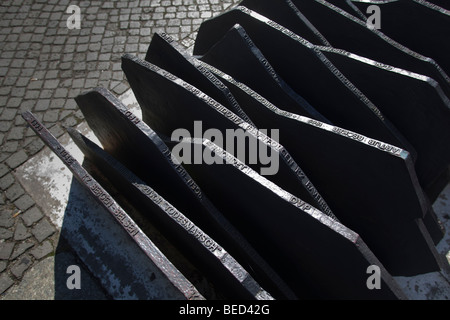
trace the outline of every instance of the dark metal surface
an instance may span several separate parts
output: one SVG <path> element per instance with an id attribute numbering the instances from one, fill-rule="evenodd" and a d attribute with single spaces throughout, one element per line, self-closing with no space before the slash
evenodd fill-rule
<path id="1" fill-rule="evenodd" d="M 271 182 L 208 140 L 191 140 L 182 143 L 191 143 L 193 148 L 199 143 L 210 152 L 225 160 L 227 164 L 197 165 L 186 165 L 187 169 L 212 200 L 273 266 L 299 296 L 304 299 L 404 299 L 404 295 L 388 272 L 356 233 Z M 366 271 L 369 265 L 377 265 L 382 267 L 381 275 L 382 279 L 381 290 L 369 290 L 366 285 L 367 276 Z M 220 181 L 221 183 L 211 184 L 211 181 Z"/>
<path id="2" fill-rule="evenodd" d="M 253 124 L 224 84 L 211 73 L 207 70 L 201 69 L 187 54 L 183 54 L 181 48 L 175 43 L 171 37 L 165 34 L 158 35 L 156 32 L 153 36 L 145 58 L 145 60 L 160 67 L 177 76 L 187 82 L 198 88 L 238 115 L 246 122 Z"/>
<path id="3" fill-rule="evenodd" d="M 231 254 L 267 290 L 276 298 L 293 298 L 292 294 L 280 277 L 276 274 L 247 241 L 228 221 L 215 207 L 204 193 L 181 165 L 173 162 L 169 148 L 150 127 L 134 115 L 113 95 L 105 89 L 97 89 L 75 98 L 89 125 L 107 152 L 119 161 L 160 195 L 174 206 L 201 229 L 205 230 Z"/>
<path id="4" fill-rule="evenodd" d="M 323 122 L 330 123 L 330 121 L 320 113 L 304 99 L 299 95 L 280 77 L 254 44 L 241 26 L 235 25 L 229 32 L 204 55 L 199 59 L 231 75 L 241 82 L 245 83 L 254 90 L 260 93 L 275 105 L 280 106 L 285 110 L 302 115 L 308 116 Z"/>
<path id="5" fill-rule="evenodd" d="M 230 254 L 223 249 L 220 245 L 162 197 L 154 190 L 101 148 L 75 130 L 68 129 L 69 134 L 88 159 L 113 182 L 115 187 L 145 215 L 151 223 L 155 223 L 163 231 L 167 238 L 171 239 L 186 256 L 205 274 L 218 289 L 224 291 L 224 297 L 232 299 L 248 299 L 269 300 L 273 299 Z"/>
<path id="6" fill-rule="evenodd" d="M 129 216 L 107 192 L 103 188 L 58 141 L 29 111 L 21 114 L 33 130 L 41 139 L 63 162 L 72 173 L 77 180 L 88 190 L 91 195 L 104 209 L 108 211 L 127 232 L 148 257 L 161 271 L 174 286 L 189 300 L 204 300 L 203 296 L 196 289 L 173 265 L 152 242 Z"/>
<path id="7" fill-rule="evenodd" d="M 142 109 L 144 121 L 150 125 L 154 130 L 170 137 L 175 129 L 184 128 L 191 133 L 195 132 L 194 127 L 194 121 L 201 120 L 204 130 L 215 128 L 224 133 L 228 129 L 243 129 L 252 137 L 260 142 L 261 146 L 267 147 L 272 152 L 277 152 L 280 159 L 278 173 L 268 176 L 271 180 L 298 196 L 319 208 L 329 215 L 333 215 L 325 201 L 309 179 L 282 145 L 271 139 L 243 120 L 213 99 L 196 88 L 164 70 L 154 65 L 126 54 L 122 59 L 122 67 L 133 91 Z M 262 165 L 259 161 L 255 166 L 261 169 Z"/>
<path id="8" fill-rule="evenodd" d="M 255 124 L 262 127 L 271 126 L 280 129 L 280 138 L 297 163 L 299 163 L 321 192 L 340 221 L 360 234 L 389 271 L 395 275 L 413 275 L 440 270 L 439 263 L 436 259 L 437 253 L 435 247 L 428 242 L 430 235 L 418 227 L 427 210 L 432 210 L 418 183 L 412 160 L 407 151 L 350 131 L 281 110 L 248 87 L 216 69 L 210 69 L 224 81 L 241 105 L 245 107 L 244 111 L 254 120 Z M 377 197 L 369 197 L 373 193 Z"/>
<path id="9" fill-rule="evenodd" d="M 442 7 L 441 8 L 447 9 L 445 10 L 450 10 L 450 2 L 447 0 L 429 0 L 425 2 L 432 4 Z"/>
<path id="10" fill-rule="evenodd" d="M 362 57 L 340 49 L 319 47 L 323 54 L 340 70 L 345 74 L 347 78 L 366 94 L 392 123 L 401 131 L 417 152 L 417 157 L 415 165 L 419 181 L 424 189 L 428 189 L 446 168 L 450 160 L 450 150 L 449 146 L 450 136 L 450 102 L 437 82 L 430 78 Z"/>
<path id="11" fill-rule="evenodd" d="M 310 22 L 306 16 L 302 14 L 294 4 L 289 0 L 265 1 L 267 0 L 243 0 L 239 5 L 255 11 L 272 20 L 277 22 L 284 27 L 301 36 L 310 42 L 316 45 L 321 45 L 332 46 L 316 27 Z"/>
<path id="12" fill-rule="evenodd" d="M 413 149 L 403 136 L 383 115 L 377 107 L 359 90 L 317 49 L 309 42 L 274 22 L 244 7 L 239 6 L 231 11 L 204 22 L 199 30 L 194 53 L 199 54 L 204 54 L 233 26 L 238 23 L 244 28 L 255 44 L 280 76 L 299 94 L 335 125 L 348 129 L 403 148 L 414 154 Z M 278 48 L 289 48 L 289 50 L 282 50 Z"/>
<path id="13" fill-rule="evenodd" d="M 353 53 L 387 64 L 428 76 L 438 81 L 441 86 L 448 97 L 450 97 L 450 79 L 448 74 L 434 61 L 432 56 L 425 56 L 426 54 L 420 51 L 416 52 L 414 51 L 399 39 L 393 39 L 389 37 L 390 35 L 385 33 L 384 24 L 384 17 L 382 17 L 382 27 L 380 30 L 368 28 L 364 16 L 366 12 L 360 12 L 360 15 L 347 4 L 348 10 L 341 10 L 325 0 L 315 0 L 309 1 L 291 0 L 295 5 L 327 39 L 333 47 L 347 50 Z M 353 7 L 354 4 L 348 1 Z"/>
<path id="14" fill-rule="evenodd" d="M 450 21 L 450 12 L 437 6 L 430 6 L 427 1 L 419 0 L 398 0 L 382 3 L 377 3 L 382 13 L 381 27 L 381 31 L 396 41 L 415 51 L 430 57 L 436 61 L 444 70 L 448 75 L 450 72 L 450 62 L 448 57 L 450 56 L 450 31 L 449 27 Z M 357 1 L 353 1 L 354 5 L 359 8 L 367 17 L 366 8 L 373 3 L 369 2 L 362 3 Z"/>

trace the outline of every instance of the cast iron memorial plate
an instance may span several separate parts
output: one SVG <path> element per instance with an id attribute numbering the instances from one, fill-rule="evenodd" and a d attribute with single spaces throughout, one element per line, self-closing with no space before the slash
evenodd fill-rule
<path id="1" fill-rule="evenodd" d="M 155 131 L 133 114 L 113 95 L 105 89 L 99 88 L 77 97 L 76 101 L 88 124 L 103 146 L 104 150 L 133 172 L 137 176 L 144 181 L 161 196 L 174 206 L 202 230 L 207 230 L 209 234 L 213 234 L 215 240 L 219 243 L 275 297 L 290 297 L 289 291 L 285 290 L 286 286 L 278 276 L 247 242 L 244 238 L 213 205 L 194 181 L 180 164 L 174 163 L 169 149 Z"/>
<path id="2" fill-rule="evenodd" d="M 363 2 L 353 1 L 354 5 L 359 8 L 361 12 L 368 16 L 367 7 L 374 4 L 378 5 L 382 13 L 381 24 L 381 30 L 389 37 L 411 49 L 429 57 L 435 60 L 444 70 L 448 75 L 450 72 L 450 44 L 448 40 L 450 37 L 450 11 L 444 9 L 438 6 L 431 5 L 427 1 L 419 0 L 402 0 L 379 2 L 370 0 Z"/>
<path id="3" fill-rule="evenodd" d="M 289 0 L 266 1 L 264 0 L 260 1 L 244 0 L 239 3 L 239 5 L 247 8 L 259 13 L 264 16 L 276 22 L 312 43 L 316 45 L 320 45 L 331 46 L 331 45 L 315 26 L 310 22 L 306 16 L 302 14 L 294 4 Z"/>
<path id="4" fill-rule="evenodd" d="M 284 110 L 311 117 L 322 122 L 331 123 L 304 99 L 293 90 L 275 71 L 259 50 L 254 44 L 241 26 L 235 25 L 229 32 L 204 55 L 197 58 L 231 75 L 236 79 L 244 83 L 262 95 L 274 104 L 279 106 L 283 106 Z"/>
<path id="5" fill-rule="evenodd" d="M 308 201 L 328 214 L 333 215 L 327 204 L 313 184 L 291 157 L 286 149 L 279 143 L 258 129 L 247 123 L 238 116 L 213 99 L 202 92 L 198 89 L 172 74 L 150 63 L 126 54 L 122 59 L 122 67 L 138 102 L 142 108 L 143 120 L 157 132 L 171 138 L 178 128 L 195 137 L 203 136 L 202 130 L 218 130 L 225 137 L 227 129 L 247 135 L 248 139 L 258 144 L 260 155 L 262 149 L 275 158 L 279 164 L 278 170 L 274 170 L 273 163 L 264 164 L 261 158 L 251 152 L 245 152 L 243 161 L 253 158 L 254 162 L 246 161 L 263 174 L 268 174 L 270 179 L 292 193 Z M 195 125 L 201 122 L 201 128 Z"/>
<path id="6" fill-rule="evenodd" d="M 225 298 L 234 299 L 244 299 L 271 300 L 272 298 L 230 254 L 208 235 L 143 181 L 97 145 L 74 129 L 69 128 L 68 131 L 72 139 L 89 160 L 99 169 L 127 199 L 147 217 L 150 222 L 158 227 L 168 239 L 172 240 L 183 254 L 207 276 L 217 289 L 224 293 Z"/>
<path id="7" fill-rule="evenodd" d="M 255 44 L 279 75 L 300 95 L 335 125 L 342 127 L 400 147 L 414 154 L 413 148 L 396 128 L 383 115 L 377 107 L 357 88 L 311 43 L 265 17 L 244 7 L 240 6 L 208 21 L 203 22 L 199 30 L 194 51 L 197 55 L 204 54 L 230 29 L 238 22 L 242 26 Z"/>
<path id="8" fill-rule="evenodd" d="M 301 299 L 400 299 L 405 297 L 389 273 L 371 251 L 358 234 L 271 182 L 218 146 L 206 139 L 183 139 L 184 147 L 202 145 L 204 151 L 213 155 L 215 162 L 206 164 L 188 164 L 186 168 L 212 200 L 273 266 L 292 288 Z M 381 290 L 369 290 L 367 286 L 367 268 L 371 265 L 380 266 L 382 279 Z M 211 183 L 211 181 L 220 181 L 221 183 Z"/>
<path id="9" fill-rule="evenodd" d="M 318 47 L 322 52 L 345 76 L 368 96 L 391 122 L 401 131 L 417 152 L 416 169 L 419 180 L 424 189 L 428 190 L 438 178 L 447 168 L 450 161 L 450 100 L 446 97 L 438 83 L 433 79 L 356 55 L 343 50 L 325 47 Z"/>
<path id="10" fill-rule="evenodd" d="M 387 64 L 428 76 L 439 82 L 447 96 L 450 98 L 450 78 L 448 74 L 450 71 L 442 69 L 444 66 L 439 61 L 435 61 L 436 58 L 421 51 L 415 51 L 400 39 L 391 38 L 390 35 L 384 27 L 384 14 L 381 18 L 381 30 L 367 27 L 366 17 L 367 13 L 353 10 L 348 5 L 349 10 L 343 10 L 324 0 L 315 0 L 309 1 L 291 0 L 295 5 L 327 39 L 333 47 L 346 50 L 359 55 Z M 418 29 L 421 25 L 420 20 L 414 20 Z M 358 8 L 351 2 L 349 2 L 351 7 Z M 414 34 L 413 29 L 409 29 L 410 34 Z M 416 38 L 416 42 L 420 42 L 420 38 Z M 403 12 L 402 15 L 409 16 Z"/>
<path id="11" fill-rule="evenodd" d="M 197 290 L 171 262 L 167 258 L 130 217 L 119 205 L 112 197 L 83 167 L 57 140 L 34 116 L 31 112 L 26 112 L 21 114 L 33 130 L 39 137 L 62 161 L 72 173 L 74 177 L 82 186 L 86 188 L 95 200 L 106 210 L 111 214 L 149 258 L 161 271 L 174 286 L 189 300 L 204 300 L 204 298 Z"/>
<path id="12" fill-rule="evenodd" d="M 431 235 L 424 228 L 422 219 L 427 211 L 431 208 L 418 183 L 412 160 L 408 152 L 399 148 L 364 136 L 353 132 L 281 110 L 244 84 L 214 68 L 209 68 L 223 80 L 241 105 L 245 107 L 244 111 L 252 118 L 257 126 L 264 127 L 271 126 L 280 130 L 280 139 L 293 157 L 315 184 L 329 204 L 339 221 L 361 235 L 391 274 L 409 276 L 440 270 L 438 252 L 429 240 Z"/>
<path id="13" fill-rule="evenodd" d="M 245 114 L 228 89 L 223 83 L 208 71 L 202 69 L 186 54 L 181 53 L 181 49 L 174 41 L 171 37 L 165 34 L 158 35 L 156 32 L 153 36 L 145 58 L 145 60 L 166 70 L 203 91 L 206 94 L 212 97 L 229 109 L 239 115 L 242 119 L 251 124 L 251 120 Z"/>

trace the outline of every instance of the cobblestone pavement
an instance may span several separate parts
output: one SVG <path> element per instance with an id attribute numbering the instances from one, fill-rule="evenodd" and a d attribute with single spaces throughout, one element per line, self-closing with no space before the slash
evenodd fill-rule
<path id="1" fill-rule="evenodd" d="M 15 170 L 41 150 L 44 145 L 26 125 L 20 114 L 30 109 L 57 138 L 64 134 L 63 126 L 74 127 L 84 120 L 73 99 L 79 94 L 97 86 L 105 87 L 118 96 L 130 89 L 121 69 L 120 59 L 124 52 L 144 57 L 154 32 L 166 32 L 187 48 L 193 45 L 196 33 L 202 21 L 224 11 L 239 2 L 238 0 L 146 0 L 124 1 L 118 0 L 102 1 L 36 0 L 1 0 L 0 5 L 0 223 L 0 298 L 23 279 L 28 271 L 39 262 L 55 253 L 58 240 L 58 230 L 14 176 Z M 71 14 L 66 12 L 69 5 L 78 5 L 81 10 L 81 29 L 69 29 L 66 23 Z"/>

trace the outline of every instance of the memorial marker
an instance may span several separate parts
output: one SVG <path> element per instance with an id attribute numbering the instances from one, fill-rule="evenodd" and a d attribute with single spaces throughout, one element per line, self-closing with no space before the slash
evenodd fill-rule
<path id="1" fill-rule="evenodd" d="M 167 238 L 171 240 L 184 255 L 205 274 L 210 281 L 230 299 L 246 299 L 269 300 L 273 299 L 230 254 L 213 239 L 197 226 L 178 210 L 162 197 L 154 190 L 101 148 L 75 130 L 67 129 L 72 139 L 82 151 L 88 159 L 92 161 L 95 165 L 133 205 L 140 210 L 150 223 L 155 224 Z"/>
<path id="2" fill-rule="evenodd" d="M 39 137 L 63 162 L 72 173 L 77 180 L 85 187 L 96 201 L 115 218 L 122 227 L 143 251 L 147 256 L 175 287 L 189 300 L 204 300 L 204 298 L 197 290 L 184 276 L 162 253 L 119 205 L 87 171 L 82 166 L 76 159 L 72 157 L 58 141 L 34 116 L 31 112 L 26 112 L 21 114 L 33 130 Z"/>
<path id="3" fill-rule="evenodd" d="M 199 54 L 204 54 L 233 26 L 237 23 L 241 25 L 278 74 L 299 94 L 335 125 L 339 126 L 406 149 L 411 153 L 415 154 L 413 148 L 402 135 L 383 115 L 377 107 L 338 70 L 314 45 L 278 24 L 255 12 L 244 7 L 240 6 L 226 13 L 204 22 L 199 30 L 194 53 Z M 278 48 L 289 48 L 289 50 L 282 50 Z"/>
<path id="4" fill-rule="evenodd" d="M 155 131 L 129 111 L 115 96 L 105 89 L 98 88 L 83 95 L 78 96 L 76 100 L 89 125 L 101 143 L 105 151 L 114 157 L 168 201 L 200 228 L 214 235 L 214 239 L 222 245 L 256 280 L 276 298 L 291 298 L 292 296 L 287 287 L 280 278 L 257 253 L 245 239 L 214 206 L 182 166 L 173 162 L 170 150 L 164 142 Z"/>

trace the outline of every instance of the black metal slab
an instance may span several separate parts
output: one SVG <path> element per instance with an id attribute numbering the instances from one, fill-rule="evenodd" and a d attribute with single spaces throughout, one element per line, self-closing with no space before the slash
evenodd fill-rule
<path id="1" fill-rule="evenodd" d="M 103 172 L 119 191 L 153 223 L 164 233 L 166 237 L 176 243 L 180 251 L 209 278 L 218 290 L 223 290 L 225 298 L 236 299 L 246 299 L 269 300 L 273 299 L 229 253 L 178 210 L 162 197 L 154 190 L 101 148 L 74 129 L 68 129 L 71 138 L 82 151 L 88 159 L 92 161 L 99 170 Z"/>
<path id="2" fill-rule="evenodd" d="M 444 70 L 448 75 L 450 72 L 450 63 L 448 58 L 450 55 L 450 45 L 448 39 L 450 39 L 450 11 L 444 9 L 440 7 L 423 0 L 399 0 L 395 1 L 388 1 L 381 3 L 374 1 L 366 1 L 362 3 L 358 1 L 353 1 L 354 5 L 367 16 L 367 7 L 374 4 L 378 5 L 382 13 L 381 25 L 382 31 L 391 38 L 416 51 L 433 58 Z"/>
<path id="3" fill-rule="evenodd" d="M 353 231 L 322 213 L 318 210 L 274 184 L 208 140 L 191 139 L 183 141 L 185 145 L 191 143 L 192 148 L 201 143 L 204 149 L 225 161 L 224 164 L 186 165 L 187 170 L 206 191 L 208 195 L 260 252 L 285 279 L 301 299 L 393 299 L 404 298 L 403 294 L 382 264 L 365 244 L 362 238 Z M 378 265 L 381 269 L 382 281 L 381 290 L 369 290 L 366 285 L 368 276 L 366 272 L 369 265 Z M 219 181 L 222 183 L 211 183 L 211 181 Z"/>
<path id="4" fill-rule="evenodd" d="M 359 90 L 318 50 L 309 42 L 274 22 L 244 7 L 240 6 L 234 9 L 203 23 L 199 30 L 194 53 L 203 55 L 209 49 L 231 28 L 237 23 L 241 25 L 278 74 L 300 95 L 334 124 L 403 148 L 414 154 L 413 149 L 399 131 L 386 119 L 375 105 Z"/>
<path id="5" fill-rule="evenodd" d="M 401 149 L 347 130 L 294 114 L 279 109 L 250 88 L 216 69 L 210 69 L 223 80 L 241 105 L 245 107 L 244 111 L 253 119 L 256 125 L 263 127 L 271 126 L 280 130 L 280 138 L 295 160 L 304 168 L 305 172 L 314 182 L 330 205 L 339 221 L 360 234 L 390 273 L 394 275 L 410 276 L 440 270 L 438 254 L 430 239 L 430 234 L 422 229 L 424 213 L 431 208 L 418 183 L 412 160 L 408 152 Z"/>
<path id="6" fill-rule="evenodd" d="M 320 32 L 297 8 L 290 0 L 264 1 L 255 1 L 243 0 L 238 4 L 248 8 L 259 13 L 264 16 L 274 21 L 316 45 L 321 45 L 332 46 Z"/>
<path id="7" fill-rule="evenodd" d="M 31 112 L 26 112 L 21 114 L 33 130 L 41 139 L 63 162 L 72 173 L 75 178 L 88 190 L 90 195 L 105 209 L 111 214 L 148 257 L 161 271 L 167 278 L 184 296 L 187 300 L 203 300 L 203 297 L 197 290 L 162 253 L 129 216 L 107 192 L 103 188 L 82 166 L 58 141 L 34 116 Z"/>
<path id="8" fill-rule="evenodd" d="M 152 129 L 128 110 L 115 96 L 105 89 L 99 88 L 75 98 L 76 102 L 83 113 L 87 122 L 101 143 L 105 151 L 114 157 L 184 214 L 200 228 L 214 235 L 214 239 L 222 245 L 267 290 L 276 298 L 292 298 L 291 292 L 287 289 L 287 285 L 280 278 L 257 253 L 245 239 L 213 205 L 198 186 L 181 165 L 173 162 L 170 151 L 166 145 Z"/>
<path id="9" fill-rule="evenodd" d="M 122 59 L 122 67 L 143 113 L 143 120 L 151 126 L 156 132 L 161 133 L 169 138 L 176 129 L 184 129 L 192 135 L 197 137 L 195 125 L 195 121 L 201 121 L 203 130 L 216 129 L 223 133 L 224 138 L 226 130 L 242 130 L 249 138 L 258 143 L 260 148 L 266 148 L 272 154 L 274 153 L 279 164 L 278 171 L 269 174 L 270 179 L 292 193 L 307 200 L 327 214 L 334 216 L 332 212 L 314 185 L 295 162 L 283 146 L 243 120 L 213 99 L 202 92 L 198 89 L 166 71 L 152 64 L 129 55 L 125 55 Z M 267 167 L 258 158 L 253 165 L 260 172 L 268 171 Z M 247 151 L 247 161 L 250 156 Z"/>
<path id="10" fill-rule="evenodd" d="M 325 47 L 319 47 L 323 54 L 340 70 L 345 74 L 347 78 L 366 94 L 377 106 L 383 113 L 402 133 L 411 144 L 417 152 L 416 169 L 419 180 L 423 188 L 428 190 L 450 163 L 450 101 L 446 96 L 437 82 L 430 78 L 359 56 L 343 50 Z"/>
<path id="11" fill-rule="evenodd" d="M 423 1 L 423 2 L 426 6 L 426 2 L 430 4 L 439 6 L 444 9 L 449 10 L 450 10 L 450 2 L 447 0 L 430 0 L 426 1 Z"/>
<path id="12" fill-rule="evenodd" d="M 239 25 L 235 25 L 229 32 L 204 55 L 199 59 L 228 73 L 261 94 L 267 99 L 276 105 L 281 106 L 284 110 L 310 117 L 323 122 L 330 123 L 330 121 L 320 113 L 304 99 L 299 95 L 280 77 L 251 40 L 243 28 Z"/>
<path id="13" fill-rule="evenodd" d="M 387 34 L 383 33 L 384 29 L 379 30 L 368 28 L 365 20 L 348 6 L 349 10 L 343 10 L 324 0 L 301 1 L 297 0 L 291 0 L 295 5 L 325 37 L 329 41 L 333 47 L 347 50 L 356 54 L 394 66 L 429 76 L 439 82 L 447 96 L 450 97 L 450 78 L 447 74 L 431 57 L 427 57 L 421 52 L 415 52 L 408 48 L 402 43 L 397 42 L 390 38 Z"/>
<path id="14" fill-rule="evenodd" d="M 145 60 L 158 66 L 181 78 L 185 81 L 200 89 L 206 94 L 214 98 L 220 103 L 241 117 L 241 118 L 252 125 L 251 121 L 241 108 L 227 88 L 212 74 L 206 70 L 203 70 L 191 62 L 187 54 L 182 54 L 181 50 L 171 37 L 164 33 L 160 35 L 155 33 L 148 49 Z"/>

